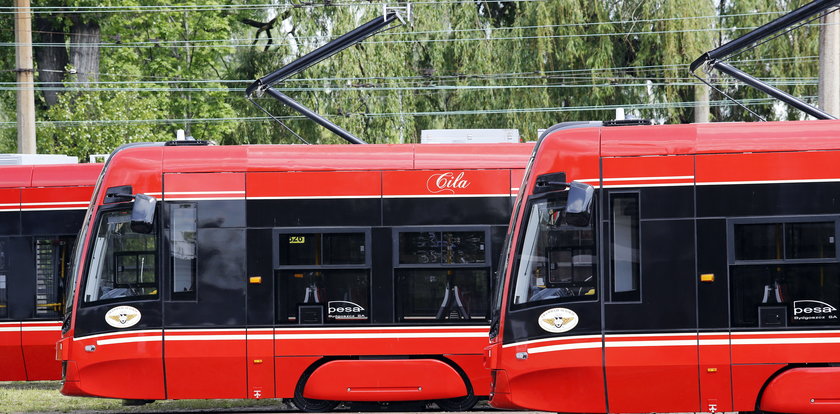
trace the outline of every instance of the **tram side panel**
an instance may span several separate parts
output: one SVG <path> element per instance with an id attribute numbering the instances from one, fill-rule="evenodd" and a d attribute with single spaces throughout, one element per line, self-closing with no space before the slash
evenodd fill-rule
<path id="1" fill-rule="evenodd" d="M 506 296 L 502 296 L 503 323 L 500 338 L 492 338 L 487 360 L 495 375 L 493 405 L 505 408 L 523 408 L 570 412 L 619 412 L 750 411 L 820 413 L 837 412 L 838 353 L 840 314 L 840 252 L 836 238 L 840 228 L 840 165 L 837 161 L 836 121 L 771 123 L 760 126 L 733 124 L 574 129 L 552 134 L 542 141 L 529 180 L 524 209 L 516 212 L 521 222 L 514 235 Z M 585 233 L 593 230 L 568 228 L 556 222 L 565 199 L 563 193 L 550 194 L 552 180 L 599 185 L 599 221 L 601 290 L 571 301 L 568 290 L 549 298 L 567 280 L 550 277 L 553 269 L 564 263 L 584 264 L 585 252 L 566 254 L 567 258 L 530 254 L 544 247 L 563 249 L 562 231 Z M 587 379 L 572 369 L 583 360 L 576 355 L 584 350 L 603 351 L 604 368 Z M 603 175 L 569 173 L 584 164 L 584 160 L 602 159 Z M 576 139 L 589 135 L 588 148 L 601 148 L 600 157 L 585 157 Z M 656 166 L 682 159 L 683 168 L 661 170 Z M 620 161 L 642 165 L 638 171 L 616 169 Z M 545 175 L 546 190 L 535 189 L 534 180 Z M 638 211 L 628 207 L 627 200 L 639 200 Z M 554 392 L 558 386 L 575 389 L 561 394 Z M 604 309 L 602 320 L 596 309 Z"/>
<path id="2" fill-rule="evenodd" d="M 61 322 L 58 321 L 63 314 L 65 281 L 70 258 L 69 252 L 74 240 L 72 234 L 78 230 L 84 208 L 89 202 L 91 186 L 2 189 L 0 195 L 3 201 L 0 213 L 0 281 L 0 336 L 7 350 L 3 355 L 5 361 L 0 376 L 6 380 L 54 380 L 60 378 L 61 372 L 60 364 L 55 360 L 55 344 L 60 338 Z"/>
<path id="3" fill-rule="evenodd" d="M 10 298 L 15 297 L 10 291 L 14 285 L 11 279 L 16 278 L 16 269 L 20 264 L 16 254 L 19 249 L 21 241 L 19 237 L 2 236 L 0 240 L 0 381 L 19 380 L 26 380 L 26 374 L 21 347 L 21 321 L 12 319 L 11 315 L 13 308 L 10 303 Z M 20 189 L 14 188 L 0 188 L 0 235 L 20 235 Z"/>
<path id="4" fill-rule="evenodd" d="M 164 189 L 163 200 L 165 213 L 163 225 L 166 238 L 163 244 L 169 259 L 164 265 L 168 274 L 163 283 L 164 339 L 164 359 L 167 399 L 221 398 L 246 398 L 246 291 L 245 253 L 247 249 L 245 234 L 245 173 L 168 173 L 163 176 Z"/>
<path id="5" fill-rule="evenodd" d="M 32 289 L 27 292 L 34 301 L 29 320 L 22 323 L 22 345 L 28 380 L 55 380 L 61 377 L 60 365 L 55 358 L 55 344 L 59 340 L 65 300 L 64 295 L 70 262 L 71 250 L 91 196 L 92 186 L 25 187 L 21 192 L 21 233 L 29 236 L 33 251 L 29 263 L 33 273 L 27 283 Z M 36 167 L 34 183 L 40 184 L 38 175 L 44 170 Z M 80 165 L 84 170 L 95 166 Z"/>
<path id="6" fill-rule="evenodd" d="M 349 401 L 428 399 L 462 397 L 466 391 L 485 396 L 489 391 L 489 375 L 481 368 L 482 350 L 486 342 L 492 272 L 510 210 L 511 176 L 509 168 L 447 171 L 429 170 L 415 178 L 420 182 L 394 182 L 393 194 L 383 194 L 385 172 L 377 170 L 273 172 L 265 166 L 244 172 L 209 172 L 205 166 L 160 173 L 161 147 L 137 147 L 115 154 L 95 204 L 83 251 L 84 269 L 79 269 L 74 322 L 59 347 L 67 367 L 62 393 L 136 399 L 300 397 Z M 145 194 L 159 199 L 149 234 L 132 225 L 130 214 L 135 206 L 152 206 L 152 198 L 131 195 Z M 399 369 L 420 371 L 428 365 L 438 372 L 416 388 Z M 335 388 L 346 380 L 359 381 L 348 387 Z M 126 387 L 135 373 L 144 379 Z M 242 171 L 239 164 L 217 169 Z M 422 200 L 422 209 L 404 200 Z M 435 379 L 443 393 L 432 394 Z M 373 378 L 386 378 L 378 386 L 371 385 Z M 189 153 L 188 149 L 171 149 L 172 153 Z"/>
<path id="7" fill-rule="evenodd" d="M 372 246 L 372 229 L 381 222 L 381 175 L 379 171 L 303 172 L 250 172 L 247 179 L 249 260 L 248 315 L 249 330 L 263 330 L 272 340 L 268 349 L 263 342 L 249 340 L 249 349 L 260 349 L 258 356 L 249 354 L 249 398 L 261 398 L 271 394 L 278 398 L 292 398 L 302 379 L 313 372 L 314 365 L 323 363 L 325 358 L 363 354 L 365 350 L 356 348 L 339 338 L 316 339 L 320 336 L 330 336 L 326 329 L 328 307 L 341 300 L 341 308 L 352 305 L 362 307 L 344 325 L 371 324 L 376 307 L 370 303 L 372 285 L 370 273 L 370 263 L 378 253 Z M 356 247 L 350 258 L 337 257 L 332 250 L 344 250 L 348 245 Z M 274 369 L 269 379 L 267 370 L 272 365 Z M 312 321 L 308 313 L 317 314 Z"/>
<path id="8" fill-rule="evenodd" d="M 81 265 L 74 276 L 76 282 L 73 303 L 72 325 L 56 346 L 65 366 L 62 387 L 64 395 L 93 395 L 112 398 L 135 399 L 165 399 L 163 356 L 163 318 L 159 282 L 162 277 L 156 258 L 160 242 L 157 238 L 162 206 L 157 205 L 155 227 L 151 233 L 136 233 L 130 227 L 132 195 L 140 193 L 160 197 L 163 191 L 159 167 L 162 159 L 159 149 L 137 148 L 128 156 L 114 155 L 103 173 L 100 191 L 93 195 L 89 221 L 82 224 L 84 239 L 79 241 Z"/>
<path id="9" fill-rule="evenodd" d="M 709 223 L 706 234 L 718 236 L 716 254 L 697 252 L 708 260 L 704 273 L 715 273 L 715 282 L 701 283 L 701 300 L 722 302 L 727 298 L 731 304 L 727 323 L 731 326 L 731 361 L 734 410 L 754 410 L 757 403 L 762 410 L 792 412 L 812 410 L 815 403 L 834 411 L 834 406 L 826 405 L 837 393 L 818 386 L 837 380 L 840 370 L 830 367 L 837 362 L 837 309 L 840 304 L 840 265 L 836 239 L 840 207 L 836 194 L 840 191 L 837 151 L 705 155 L 698 155 L 698 220 Z M 810 364 L 816 368 L 807 372 L 790 368 L 800 364 Z M 724 290 L 729 285 L 729 298 Z"/>
<path id="10" fill-rule="evenodd" d="M 0 242 L 0 290 L 0 315 L 10 322 L 0 322 L 0 380 L 4 381 L 23 380 L 27 379 L 26 367 L 24 361 L 22 345 L 22 324 L 21 320 L 30 317 L 31 303 L 22 299 L 31 297 L 27 294 L 30 289 L 31 271 L 26 265 L 30 263 L 32 254 L 29 237 L 1 237 Z M 23 309 L 22 305 L 28 309 Z"/>
<path id="11" fill-rule="evenodd" d="M 563 171 L 566 177 L 555 176 L 551 181 L 579 181 L 596 185 L 600 182 L 599 135 L 597 130 L 581 128 L 564 132 L 563 142 L 568 148 L 541 145 L 520 194 L 522 198 L 514 214 L 516 228 L 510 229 L 512 237 L 511 251 L 507 251 L 506 287 L 496 306 L 506 311 L 502 325 L 489 350 L 488 366 L 494 370 L 494 385 L 491 403 L 496 406 L 511 409 L 532 409 L 568 412 L 603 412 L 606 408 L 602 320 L 601 285 L 596 272 L 602 267 L 595 254 L 600 238 L 595 238 L 599 226 L 594 215 L 590 227 L 578 228 L 550 224 L 552 215 L 544 215 L 565 208 L 565 192 L 541 193 L 533 197 L 537 177 Z M 566 266 L 550 267 L 548 262 L 564 258 Z M 552 229 L 552 236 L 542 230 L 548 223 Z"/>
<path id="12" fill-rule="evenodd" d="M 689 155 L 654 157 L 622 157 L 602 159 L 603 187 L 601 193 L 603 210 L 604 239 L 608 240 L 604 255 L 604 315 L 606 391 L 610 410 L 617 412 L 635 412 L 667 410 L 696 411 L 699 406 L 698 398 L 696 312 L 693 276 L 695 271 L 694 220 L 694 157 Z M 630 385 L 640 381 L 648 385 L 641 388 Z"/>
<path id="13" fill-rule="evenodd" d="M 423 195 L 409 192 L 382 198 L 383 177 L 395 172 L 340 173 L 249 173 L 249 226 L 270 228 L 249 228 L 249 237 L 261 247 L 249 250 L 249 275 L 261 277 L 261 283 L 249 284 L 249 322 L 254 329 L 276 320 L 275 343 L 277 378 L 276 397 L 291 398 L 301 381 L 308 382 L 304 395 L 310 398 L 342 400 L 376 400 L 448 398 L 463 395 L 456 385 L 465 383 L 458 370 L 468 377 L 477 395 L 486 395 L 489 390 L 489 377 L 481 366 L 481 353 L 486 335 L 486 308 L 487 285 L 482 292 L 484 298 L 474 297 L 472 307 L 485 309 L 469 326 L 453 326 L 448 316 L 442 321 L 431 316 L 405 320 L 394 314 L 399 294 L 395 285 L 395 261 L 399 263 L 398 240 L 402 233 L 436 233 L 468 224 L 479 230 L 488 247 L 503 236 L 504 214 L 491 215 L 498 210 L 509 211 L 509 170 L 489 172 L 506 194 L 485 199 L 470 196 L 466 208 L 458 198 L 439 197 L 419 200 Z M 370 255 L 330 259 L 322 248 L 320 259 L 296 253 L 311 243 L 319 244 L 332 237 L 352 239 Z M 424 386 L 405 382 L 414 375 L 403 375 L 412 369 L 423 373 L 423 367 L 443 369 L 444 374 L 435 376 L 444 394 L 434 394 L 433 380 Z M 340 183 L 334 200 L 316 199 L 324 191 L 325 179 Z M 273 289 L 275 315 L 267 315 L 272 307 L 255 305 L 251 299 L 268 300 Z M 446 273 L 439 264 L 428 263 L 432 257 L 423 257 L 428 262 L 420 266 L 435 274 Z M 424 188 L 429 177 L 442 172 L 426 171 L 417 176 Z M 496 250 L 481 259 L 489 267 Z M 359 285 L 366 294 L 347 285 L 346 280 Z M 379 385 L 364 384 L 366 379 L 379 379 Z M 343 361 L 321 366 L 325 361 L 336 358 Z M 430 356 L 430 361 L 416 360 L 416 355 Z M 471 215 L 481 217 L 470 222 L 463 217 Z M 333 389 L 329 384 L 345 384 L 351 385 Z M 391 384 L 389 395 L 381 394 Z M 355 394 L 347 394 L 354 383 Z M 443 366 L 434 358 L 447 360 Z M 277 183 L 295 183 L 283 187 Z M 396 366 L 402 371 L 389 372 Z M 416 172 L 396 172 L 411 175 Z"/>

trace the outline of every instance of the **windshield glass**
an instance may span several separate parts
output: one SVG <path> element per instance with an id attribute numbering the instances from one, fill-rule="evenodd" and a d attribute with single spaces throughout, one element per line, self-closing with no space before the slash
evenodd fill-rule
<path id="1" fill-rule="evenodd" d="M 595 300 L 596 296 L 596 262 L 594 233 L 592 223 L 587 227 L 570 227 L 565 221 L 565 212 L 567 192 L 561 192 L 539 197 L 530 202 L 524 225 L 524 234 L 518 248 L 520 249 L 516 257 L 518 261 L 513 288 L 512 307 L 523 306 L 534 302 Z"/>
<path id="2" fill-rule="evenodd" d="M 141 234 L 133 232 L 130 227 L 130 210 L 125 210 L 105 212 L 101 215 L 97 231 L 91 245 L 90 264 L 84 290 L 83 302 L 86 303 L 128 297 L 153 295 L 157 293 L 156 260 L 156 243 L 154 234 Z"/>

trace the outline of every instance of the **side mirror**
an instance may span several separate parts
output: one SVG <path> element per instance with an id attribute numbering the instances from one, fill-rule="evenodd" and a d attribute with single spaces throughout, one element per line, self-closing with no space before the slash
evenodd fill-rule
<path id="1" fill-rule="evenodd" d="M 551 173 L 538 176 L 535 185 L 533 192 L 534 194 L 538 194 L 548 192 L 565 190 L 569 185 L 566 181 L 566 174 L 562 171 L 557 173 Z"/>
<path id="2" fill-rule="evenodd" d="M 134 202 L 131 215 L 131 222 L 130 226 L 132 231 L 143 234 L 147 234 L 152 232 L 155 213 L 156 199 L 153 197 L 143 194 L 136 194 L 134 197 Z"/>
<path id="3" fill-rule="evenodd" d="M 586 227 L 590 225 L 594 195 L 594 188 L 590 185 L 574 181 L 569 184 L 569 191 L 565 218 L 567 224 L 577 227 Z"/>

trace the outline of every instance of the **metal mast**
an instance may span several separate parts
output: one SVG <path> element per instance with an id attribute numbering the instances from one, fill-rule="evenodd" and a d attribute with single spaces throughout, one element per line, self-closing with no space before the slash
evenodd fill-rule
<path id="1" fill-rule="evenodd" d="M 281 68 L 259 79 L 246 88 L 245 95 L 250 101 L 252 96 L 260 96 L 267 94 L 353 144 L 365 144 L 366 142 L 286 95 L 275 89 L 272 86 L 347 48 L 364 40 L 389 26 L 396 21 L 405 22 L 404 17 L 399 12 L 405 12 L 407 19 L 410 14 L 410 6 L 391 8 L 386 7 L 383 15 L 374 19 L 335 39 Z"/>
<path id="2" fill-rule="evenodd" d="M 837 5 L 840 0 L 816 0 L 760 27 L 742 36 L 705 53 L 693 62 L 689 68 L 692 73 L 699 67 L 705 64 L 708 70 L 717 69 L 749 85 L 818 119 L 835 119 L 835 117 L 793 96 L 770 85 L 742 71 L 728 63 L 724 62 L 725 58 L 737 52 L 753 46 L 760 41 L 783 30 L 787 29 L 804 20 Z"/>

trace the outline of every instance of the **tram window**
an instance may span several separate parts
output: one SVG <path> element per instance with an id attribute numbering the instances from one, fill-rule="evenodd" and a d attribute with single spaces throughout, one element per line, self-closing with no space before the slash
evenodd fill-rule
<path id="1" fill-rule="evenodd" d="M 316 265 L 321 264 L 319 254 L 321 240 L 321 235 L 317 233 L 312 233 L 308 234 L 280 234 L 279 239 L 280 253 L 279 255 L 280 265 Z"/>
<path id="2" fill-rule="evenodd" d="M 767 260 L 782 259 L 782 223 L 759 223 L 757 224 L 739 224 L 734 226 L 735 250 L 735 256 L 736 260 Z"/>
<path id="3" fill-rule="evenodd" d="M 279 235 L 279 265 L 285 266 L 347 265 L 362 264 L 366 263 L 366 242 L 364 233 L 285 233 Z"/>
<path id="4" fill-rule="evenodd" d="M 102 214 L 93 244 L 89 269 L 83 299 L 85 303 L 129 297 L 153 295 L 157 293 L 156 259 L 156 240 L 154 234 L 141 234 L 133 232 L 130 227 L 130 211 L 121 210 L 106 212 Z"/>
<path id="5" fill-rule="evenodd" d="M 322 237 L 324 264 L 330 265 L 333 264 L 364 264 L 366 256 L 365 251 L 365 234 L 361 233 L 324 233 Z"/>
<path id="6" fill-rule="evenodd" d="M 638 194 L 615 194 L 611 197 L 611 220 L 612 232 L 611 257 L 612 273 L 611 296 L 612 301 L 640 301 L 640 269 L 639 248 L 640 244 L 639 235 L 639 201 Z"/>
<path id="7" fill-rule="evenodd" d="M 279 272 L 279 292 L 285 292 L 286 312 L 286 323 L 296 323 L 300 308 L 309 309 L 318 304 L 322 305 L 325 311 L 324 323 L 343 323 L 364 322 L 369 319 L 370 309 L 369 291 L 370 291 L 369 273 L 368 269 L 323 269 L 311 270 L 285 269 Z"/>
<path id="8" fill-rule="evenodd" d="M 155 260 L 155 252 L 139 252 L 130 251 L 126 252 L 114 252 L 116 279 L 115 286 L 122 287 L 131 288 L 145 284 L 154 282 Z"/>
<path id="9" fill-rule="evenodd" d="M 731 263 L 732 320 L 733 326 L 746 327 L 809 326 L 816 325 L 840 325 L 840 263 L 837 263 L 835 239 L 836 222 L 791 220 L 771 223 L 734 223 L 732 229 L 734 257 Z M 762 317 L 762 313 L 773 315 L 770 319 Z"/>
<path id="10" fill-rule="evenodd" d="M 399 264 L 473 264 L 486 262 L 485 234 L 482 230 L 478 232 L 466 231 L 451 231 L 441 232 L 432 231 L 428 232 L 399 232 Z"/>
<path id="11" fill-rule="evenodd" d="M 488 316 L 489 269 L 449 268 L 422 268 L 418 269 L 396 269 L 397 317 L 399 321 L 411 321 L 422 322 L 447 320 L 452 321 L 486 320 Z"/>
<path id="12" fill-rule="evenodd" d="M 758 260 L 771 261 L 778 260 L 836 258 L 835 235 L 835 222 L 799 222 L 734 224 L 734 257 L 736 261 Z"/>
<path id="13" fill-rule="evenodd" d="M 786 258 L 793 259 L 832 258 L 836 257 L 835 240 L 835 227 L 834 222 L 816 222 L 814 223 L 785 223 Z"/>
<path id="14" fill-rule="evenodd" d="M 820 325 L 840 325 L 840 265 L 833 263 L 826 264 L 784 264 L 733 266 L 732 272 L 733 300 L 733 326 L 744 327 L 759 327 L 759 309 L 766 307 L 779 307 L 784 309 L 785 317 L 783 325 L 797 326 Z"/>
<path id="15" fill-rule="evenodd" d="M 172 237 L 171 241 L 172 269 L 172 286 L 173 298 L 182 299 L 195 299 L 197 237 L 196 224 L 197 220 L 196 207 L 195 203 L 173 203 L 170 210 L 171 216 L 171 225 Z"/>
<path id="16" fill-rule="evenodd" d="M 518 305 L 543 301 L 576 301 L 596 298 L 596 264 L 594 232 L 592 227 L 586 228 L 567 226 L 564 220 L 566 193 L 561 193 L 539 198 L 531 203 L 518 256 L 518 264 L 514 286 L 512 305 Z"/>
<path id="17" fill-rule="evenodd" d="M 36 273 L 36 317 L 56 317 L 63 313 L 63 302 L 59 296 L 62 290 L 59 284 L 64 277 L 67 245 L 65 241 L 58 239 L 37 239 L 35 243 Z"/>

